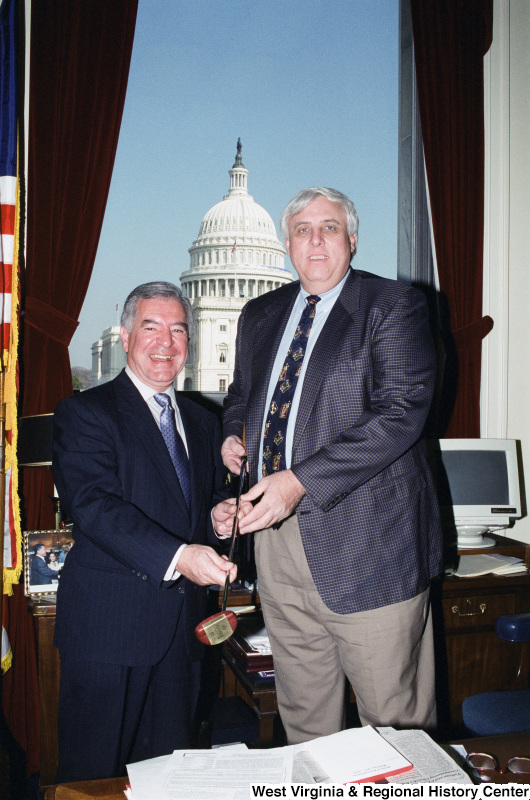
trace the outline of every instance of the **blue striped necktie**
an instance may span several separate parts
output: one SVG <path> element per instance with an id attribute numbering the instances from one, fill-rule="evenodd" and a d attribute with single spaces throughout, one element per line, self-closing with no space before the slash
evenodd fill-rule
<path id="1" fill-rule="evenodd" d="M 306 348 L 316 310 L 316 304 L 321 300 L 319 296 L 311 295 L 306 298 L 306 304 L 287 354 L 272 396 L 265 425 L 263 449 L 262 476 L 286 469 L 286 460 L 285 447 L 287 426 L 293 398 L 305 355 Z"/>
<path id="2" fill-rule="evenodd" d="M 175 414 L 170 397 L 164 393 L 156 393 L 154 397 L 156 401 L 162 408 L 160 416 L 160 429 L 172 460 L 182 490 L 189 509 L 191 496 L 190 485 L 190 476 L 189 461 L 183 441 L 176 427 Z"/>

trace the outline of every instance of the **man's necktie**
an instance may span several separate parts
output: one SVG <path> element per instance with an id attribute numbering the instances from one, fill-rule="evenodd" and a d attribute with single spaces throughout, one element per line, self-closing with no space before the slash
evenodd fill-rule
<path id="1" fill-rule="evenodd" d="M 154 397 L 156 401 L 162 408 L 160 416 L 160 429 L 164 439 L 173 463 L 188 507 L 190 507 L 190 478 L 189 461 L 184 444 L 180 435 L 177 430 L 175 420 L 175 413 L 170 399 L 168 395 L 164 393 L 156 393 Z"/>
<path id="2" fill-rule="evenodd" d="M 321 300 L 319 296 L 310 295 L 306 298 L 307 302 L 302 314 L 282 368 L 271 400 L 265 425 L 263 451 L 262 472 L 263 476 L 286 469 L 285 446 L 288 419 L 296 387 L 301 370 L 308 340 L 316 310 L 316 304 Z"/>

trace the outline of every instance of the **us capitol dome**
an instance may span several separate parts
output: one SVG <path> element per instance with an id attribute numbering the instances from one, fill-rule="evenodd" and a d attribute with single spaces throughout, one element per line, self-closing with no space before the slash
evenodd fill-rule
<path id="1" fill-rule="evenodd" d="M 180 276 L 183 292 L 190 300 L 194 314 L 195 329 L 190 345 L 187 363 L 178 378 L 178 388 L 206 392 L 225 392 L 232 378 L 234 367 L 237 324 L 242 308 L 248 300 L 292 281 L 294 276 L 284 267 L 285 250 L 278 238 L 272 218 L 264 208 L 254 201 L 247 188 L 248 171 L 242 161 L 240 140 L 238 140 L 235 163 L 229 171 L 230 183 L 228 194 L 205 214 L 197 236 L 189 250 L 191 267 Z"/>

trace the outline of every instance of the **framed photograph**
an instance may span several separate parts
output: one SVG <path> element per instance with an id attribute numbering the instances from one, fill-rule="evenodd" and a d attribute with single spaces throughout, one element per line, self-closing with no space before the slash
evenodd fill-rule
<path id="1" fill-rule="evenodd" d="M 71 532 L 67 530 L 43 530 L 39 531 L 25 531 L 23 535 L 24 539 L 24 566 L 25 594 L 33 596 L 55 593 L 59 584 L 61 570 L 68 553 L 74 543 Z"/>

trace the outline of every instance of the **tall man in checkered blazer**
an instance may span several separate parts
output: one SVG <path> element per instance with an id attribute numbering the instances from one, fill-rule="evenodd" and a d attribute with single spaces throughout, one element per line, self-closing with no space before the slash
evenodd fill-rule
<path id="1" fill-rule="evenodd" d="M 273 651 L 279 708 L 290 744 L 339 731 L 343 725 L 345 675 L 353 687 L 362 724 L 430 728 L 436 724 L 433 642 L 429 600 L 429 580 L 440 572 L 442 545 L 438 506 L 421 436 L 434 392 L 435 359 L 424 295 L 408 285 L 349 267 L 356 248 L 358 220 L 353 203 L 339 191 L 318 187 L 300 191 L 282 213 L 281 230 L 299 280 L 249 301 L 240 316 L 234 377 L 225 403 L 223 461 L 232 472 L 239 472 L 244 432 L 251 488 L 242 499 L 240 533 L 254 532 L 260 596 Z M 220 503 L 212 512 L 217 534 L 229 533 L 234 506 L 231 500 Z"/>

